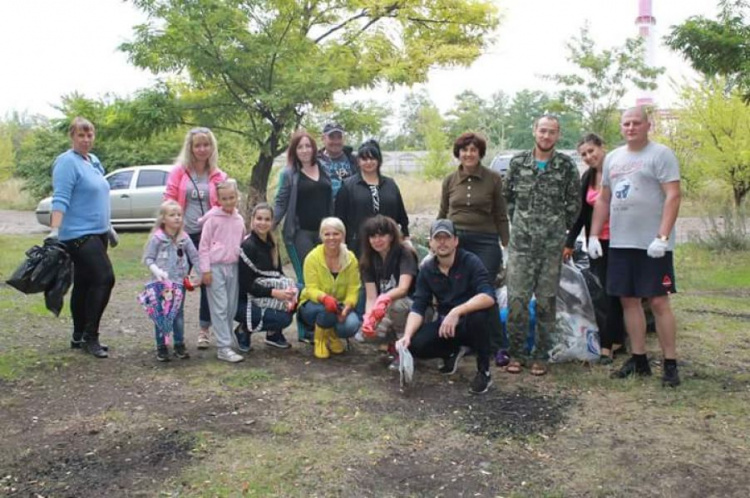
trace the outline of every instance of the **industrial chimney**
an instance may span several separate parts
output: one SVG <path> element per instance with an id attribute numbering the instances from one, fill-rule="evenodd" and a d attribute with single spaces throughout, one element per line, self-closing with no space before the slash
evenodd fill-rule
<path id="1" fill-rule="evenodd" d="M 639 36 L 644 39 L 644 63 L 650 67 L 654 67 L 655 46 L 654 48 L 655 33 L 654 33 L 656 21 L 652 14 L 652 0 L 638 0 L 638 16 L 635 22 L 638 28 Z M 646 105 L 650 106 L 654 105 L 654 100 L 651 91 L 643 89 L 641 95 L 637 98 L 636 105 Z"/>

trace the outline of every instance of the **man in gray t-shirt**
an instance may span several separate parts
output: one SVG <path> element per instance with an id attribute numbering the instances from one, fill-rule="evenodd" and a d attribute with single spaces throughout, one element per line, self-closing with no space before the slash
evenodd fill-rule
<path id="1" fill-rule="evenodd" d="M 646 354 L 646 324 L 641 299 L 647 298 L 655 315 L 657 331 L 664 358 L 662 385 L 676 387 L 680 382 L 676 362 L 676 326 L 668 295 L 676 290 L 673 264 L 674 228 L 680 205 L 680 181 L 679 164 L 673 152 L 663 145 L 649 141 L 648 135 L 651 125 L 643 107 L 626 110 L 621 119 L 621 132 L 626 141 L 625 145 L 609 153 L 605 159 L 602 177 L 602 189 L 595 205 L 589 242 L 589 255 L 594 259 L 603 255 L 598 236 L 606 219 L 610 219 L 610 244 L 607 293 L 621 298 L 627 332 L 630 338 L 632 357 L 612 377 L 623 378 L 633 375 L 652 375 Z"/>

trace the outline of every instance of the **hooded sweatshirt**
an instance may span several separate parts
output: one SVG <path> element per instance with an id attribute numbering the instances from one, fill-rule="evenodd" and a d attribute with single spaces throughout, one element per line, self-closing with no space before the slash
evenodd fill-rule
<path id="1" fill-rule="evenodd" d="M 161 229 L 157 229 L 149 239 L 145 251 L 143 260 L 147 267 L 154 263 L 161 269 L 167 272 L 170 280 L 174 282 L 181 282 L 188 275 L 190 266 L 198 266 L 198 252 L 188 235 L 182 230 L 174 239 Z"/>
<path id="2" fill-rule="evenodd" d="M 200 268 L 202 272 L 210 272 L 212 264 L 233 264 L 238 262 L 240 247 L 245 234 L 244 219 L 235 208 L 230 214 L 226 212 L 220 207 L 214 207 L 198 220 L 202 227 L 202 234 L 199 248 Z"/>

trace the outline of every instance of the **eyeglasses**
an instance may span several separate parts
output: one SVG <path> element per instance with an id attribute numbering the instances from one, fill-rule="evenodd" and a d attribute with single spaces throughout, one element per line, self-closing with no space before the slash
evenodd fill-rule
<path id="1" fill-rule="evenodd" d="M 206 134 L 211 132 L 209 128 L 203 127 L 195 127 L 197 128 L 192 128 L 189 132 L 190 135 L 201 134 Z"/>

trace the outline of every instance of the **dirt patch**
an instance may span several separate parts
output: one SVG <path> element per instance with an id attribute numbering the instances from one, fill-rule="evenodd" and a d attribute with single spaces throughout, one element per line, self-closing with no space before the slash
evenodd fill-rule
<path id="1" fill-rule="evenodd" d="M 61 496 L 96 497 L 126 494 L 144 486 L 151 487 L 159 481 L 159 474 L 170 475 L 176 472 L 190 460 L 193 438 L 178 431 L 166 432 L 150 432 L 137 434 L 67 435 L 55 441 L 45 441 L 41 447 L 37 446 L 22 457 L 10 468 L 4 470 L 5 475 L 0 482 L 0 490 L 11 496 Z"/>

